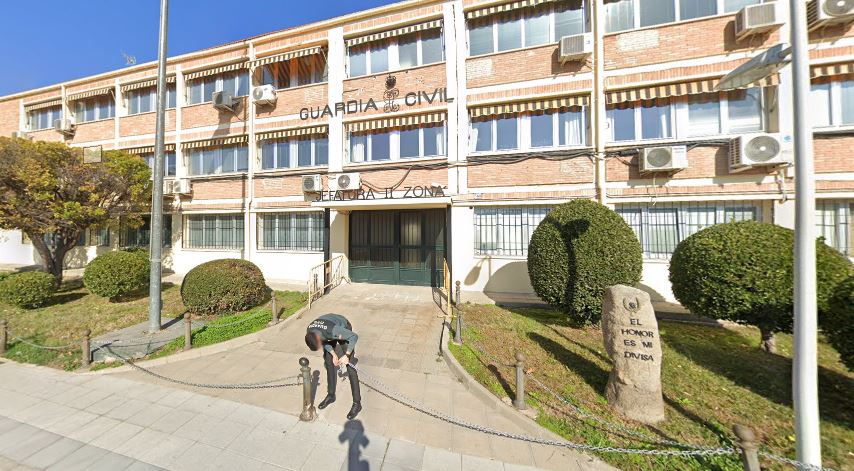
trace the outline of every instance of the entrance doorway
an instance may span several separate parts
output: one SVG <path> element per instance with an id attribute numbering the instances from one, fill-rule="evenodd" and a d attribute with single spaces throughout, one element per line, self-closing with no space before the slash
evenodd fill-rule
<path id="1" fill-rule="evenodd" d="M 349 274 L 352 281 L 377 283 L 442 287 L 444 276 L 443 270 L 445 254 L 445 209 L 430 209 L 428 210 L 390 210 L 352 211 L 349 220 Z"/>

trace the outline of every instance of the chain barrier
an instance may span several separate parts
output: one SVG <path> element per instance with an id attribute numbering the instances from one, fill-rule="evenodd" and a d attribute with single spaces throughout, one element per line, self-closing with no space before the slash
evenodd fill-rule
<path id="1" fill-rule="evenodd" d="M 182 334 L 177 336 L 156 338 L 150 337 L 140 337 L 129 339 L 120 339 L 108 341 L 97 341 L 93 342 L 93 346 L 103 346 L 107 345 L 122 346 L 141 346 L 161 342 L 166 343 L 182 336 Z M 191 323 L 194 330 L 201 327 L 205 327 L 212 330 L 234 326 L 262 316 L 267 314 L 264 310 L 230 323 L 213 325 L 202 323 Z M 131 342 L 145 342 L 143 343 L 129 343 Z"/>
<path id="2" fill-rule="evenodd" d="M 159 379 L 176 384 L 193 387 L 207 389 L 246 390 L 269 389 L 302 385 L 301 376 L 292 376 L 257 382 L 247 383 L 220 384 L 198 383 L 190 382 L 168 377 L 147 369 L 136 364 L 131 359 L 123 357 L 115 353 L 108 344 L 106 349 L 124 363 L 141 372 Z M 284 382 L 289 379 L 296 379 L 296 381 Z"/>
<path id="3" fill-rule="evenodd" d="M 831 468 L 829 468 L 800 462 L 789 458 L 783 457 L 759 450 L 759 455 L 768 459 L 792 466 L 800 470 L 811 471 L 835 471 Z"/>
<path id="4" fill-rule="evenodd" d="M 11 340 L 16 341 L 35 348 L 44 350 L 59 351 L 68 350 L 79 347 L 79 344 L 74 343 L 66 345 L 56 346 L 41 345 L 29 341 L 23 338 L 15 336 L 10 336 Z"/>

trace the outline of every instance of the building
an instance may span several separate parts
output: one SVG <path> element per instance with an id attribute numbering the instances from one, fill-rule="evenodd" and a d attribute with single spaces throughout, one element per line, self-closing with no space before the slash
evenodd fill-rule
<path id="1" fill-rule="evenodd" d="M 530 295 L 525 259 L 529 235 L 551 206 L 572 198 L 594 198 L 620 212 L 642 240 L 645 258 L 643 283 L 656 299 L 673 300 L 667 280 L 668 257 L 679 240 L 707 225 L 733 220 L 754 219 L 792 227 L 794 213 L 791 159 L 791 73 L 789 68 L 749 88 L 730 92 L 713 91 L 720 76 L 789 35 L 787 2 L 760 3 L 755 0 L 608 1 L 596 9 L 584 0 L 410 0 L 168 59 L 166 264 L 180 274 L 205 261 L 224 257 L 249 259 L 260 266 L 268 279 L 305 283 L 312 267 L 339 255 L 351 280 L 409 284 L 440 284 L 445 261 L 469 300 Z M 124 149 L 153 158 L 155 63 L 148 63 L 0 98 L 0 132 L 96 149 Z M 850 256 L 854 177 L 854 29 L 850 22 L 813 19 L 810 38 L 819 232 L 833 246 Z M 66 263 L 78 267 L 109 247 L 148 244 L 148 227 L 90 231 Z M 3 233 L 0 263 L 33 263 L 35 254 L 19 232 Z"/>

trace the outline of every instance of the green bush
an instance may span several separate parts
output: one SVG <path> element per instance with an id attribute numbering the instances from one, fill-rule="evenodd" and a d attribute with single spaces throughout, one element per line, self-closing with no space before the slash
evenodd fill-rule
<path id="1" fill-rule="evenodd" d="M 827 311 L 821 314 L 818 321 L 828 341 L 839 353 L 842 361 L 850 371 L 854 371 L 854 276 L 851 276 L 837 286 L 835 293 L 830 298 Z"/>
<path id="2" fill-rule="evenodd" d="M 756 326 L 761 330 L 764 350 L 774 351 L 773 334 L 777 332 L 791 332 L 793 320 L 793 255 L 794 231 L 779 226 L 752 221 L 714 225 L 702 230 L 679 243 L 671 259 L 669 276 L 674 294 L 681 304 L 696 314 Z M 817 240 L 817 292 L 819 312 L 827 311 L 828 301 L 838 284 L 852 273 L 851 263 L 840 253 Z"/>
<path id="3" fill-rule="evenodd" d="M 528 266 L 529 278 L 536 293 L 543 300 L 567 313 L 572 321 L 581 324 L 598 322 L 601 316 L 604 289 L 615 284 L 634 285 L 640 281 L 642 268 L 642 250 L 639 242 L 633 231 L 619 215 L 605 206 L 591 200 L 579 199 L 558 206 L 551 210 L 532 235 L 528 253 Z"/>
<path id="4" fill-rule="evenodd" d="M 234 259 L 221 259 L 207 262 L 197 266 L 188 272 L 183 281 L 181 288 L 181 294 L 184 304 L 188 310 L 198 313 L 225 313 L 245 310 L 258 305 L 266 299 L 268 291 L 262 272 L 256 265 L 246 260 Z"/>
<path id="5" fill-rule="evenodd" d="M 84 271 L 83 281 L 86 288 L 92 293 L 105 298 L 113 299 L 146 286 L 149 280 L 150 266 L 148 253 L 144 251 L 112 251 L 98 256 L 87 265 Z"/>
<path id="6" fill-rule="evenodd" d="M 45 305 L 56 291 L 57 287 L 56 278 L 50 274 L 44 272 L 35 271 L 8 275 L 0 283 L 0 300 L 19 307 L 28 309 L 37 308 Z"/>

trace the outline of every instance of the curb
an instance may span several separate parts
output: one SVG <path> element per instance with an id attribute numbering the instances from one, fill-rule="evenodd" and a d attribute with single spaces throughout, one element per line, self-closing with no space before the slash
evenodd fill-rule
<path id="1" fill-rule="evenodd" d="M 235 348 L 241 347 L 257 341 L 261 334 L 277 329 L 281 330 L 289 322 L 293 319 L 300 319 L 304 313 L 309 309 L 307 304 L 302 307 L 286 318 L 281 320 L 276 324 L 246 335 L 215 344 L 180 352 L 161 358 L 137 362 L 135 363 L 144 367 L 154 367 L 186 360 L 199 358 L 216 354 Z M 86 371 L 75 373 L 81 375 L 105 375 L 122 373 L 136 371 L 128 365 L 124 365 L 119 367 L 102 369 L 97 371 Z"/>

